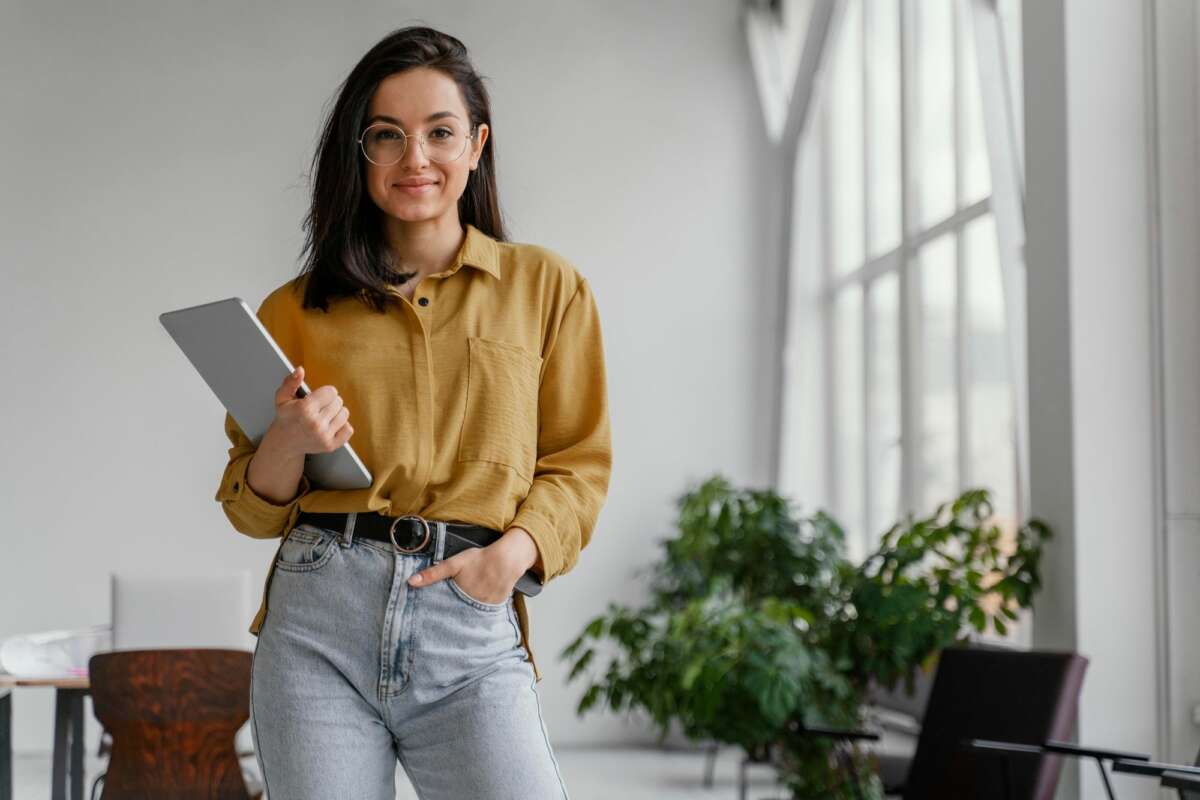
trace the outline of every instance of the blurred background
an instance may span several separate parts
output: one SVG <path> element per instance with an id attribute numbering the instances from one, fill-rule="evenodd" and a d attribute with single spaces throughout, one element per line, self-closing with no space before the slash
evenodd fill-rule
<path id="1" fill-rule="evenodd" d="M 1200 745 L 1200 414 L 1199 121 L 1200 11 L 1191 0 L 538 0 L 387 3 L 7 2 L 0 4 L 0 227 L 5 453 L 0 463 L 0 636 L 108 624 L 113 571 L 249 569 L 257 591 L 277 544 L 237 535 L 213 498 L 227 458 L 222 409 L 156 320 L 163 311 L 237 295 L 252 305 L 297 272 L 310 157 L 337 85 L 372 43 L 399 26 L 425 23 L 463 39 L 491 94 L 500 199 L 514 239 L 550 246 L 575 264 L 594 287 L 604 327 L 615 456 L 609 500 L 577 568 L 529 604 L 543 716 L 573 795 L 599 798 L 619 784 L 635 797 L 732 796 L 741 754 L 721 756 L 714 786 L 702 782 L 706 752 L 678 729 L 661 742 L 643 712 L 575 711 L 582 689 L 559 654 L 610 603 L 637 605 L 651 592 L 636 571 L 657 559 L 657 542 L 675 532 L 678 496 L 713 473 L 788 496 L 807 512 L 826 508 L 843 524 L 847 560 L 861 563 L 892 524 L 977 486 L 990 488 L 997 520 L 1008 530 L 1034 514 L 1052 525 L 1034 611 L 992 639 L 1011 647 L 1084 653 L 1090 665 L 1072 721 L 1077 740 L 1190 764 Z M 11 694 L 16 797 L 49 792 L 55 692 L 30 687 Z M 1099 797 L 1095 771 L 1066 764 L 1059 797 Z M 84 733 L 90 786 L 101 728 L 89 712 Z M 1123 783 L 1122 797 L 1157 797 L 1153 782 Z M 768 777 L 754 787 L 781 793 Z"/>

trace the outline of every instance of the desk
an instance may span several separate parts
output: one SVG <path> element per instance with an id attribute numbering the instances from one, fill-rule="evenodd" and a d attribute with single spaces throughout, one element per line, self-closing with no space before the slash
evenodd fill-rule
<path id="1" fill-rule="evenodd" d="M 11 689 L 18 687 L 53 687 L 56 691 L 51 800 L 67 800 L 69 787 L 71 800 L 83 800 L 84 792 L 84 721 L 83 700 L 90 690 L 89 679 L 78 677 L 46 678 L 24 678 L 0 673 L 0 800 L 11 800 L 12 772 Z"/>

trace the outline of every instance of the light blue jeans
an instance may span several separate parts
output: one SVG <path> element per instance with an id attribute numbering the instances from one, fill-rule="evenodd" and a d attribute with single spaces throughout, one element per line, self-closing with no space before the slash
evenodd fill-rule
<path id="1" fill-rule="evenodd" d="M 476 601 L 449 578 L 423 587 L 408 587 L 408 577 L 443 558 L 445 527 L 435 524 L 436 550 L 431 556 L 397 553 L 391 544 L 353 536 L 353 516 L 344 532 L 297 524 L 281 545 L 269 589 L 267 613 L 254 650 L 251 689 L 252 733 L 269 800 L 393 800 L 397 758 L 421 800 L 569 798 L 542 719 L 533 670 L 522 645 L 512 598 L 497 604 Z"/>

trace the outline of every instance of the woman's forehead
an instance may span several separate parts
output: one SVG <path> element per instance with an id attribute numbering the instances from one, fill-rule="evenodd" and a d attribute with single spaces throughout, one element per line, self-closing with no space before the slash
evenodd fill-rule
<path id="1" fill-rule="evenodd" d="M 428 117 L 448 111 L 461 121 L 466 121 L 466 110 L 457 85 L 453 79 L 438 70 L 426 68 L 415 68 L 391 75 L 380 82 L 373 95 L 368 108 L 368 116 L 385 115 L 400 120 L 406 125 L 425 123 Z"/>

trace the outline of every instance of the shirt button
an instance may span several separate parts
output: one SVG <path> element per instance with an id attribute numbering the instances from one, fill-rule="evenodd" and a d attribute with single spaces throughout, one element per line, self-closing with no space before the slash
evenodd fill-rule
<path id="1" fill-rule="evenodd" d="M 429 301 L 428 297 L 421 297 L 418 301 L 419 305 L 424 307 L 429 305 Z"/>

